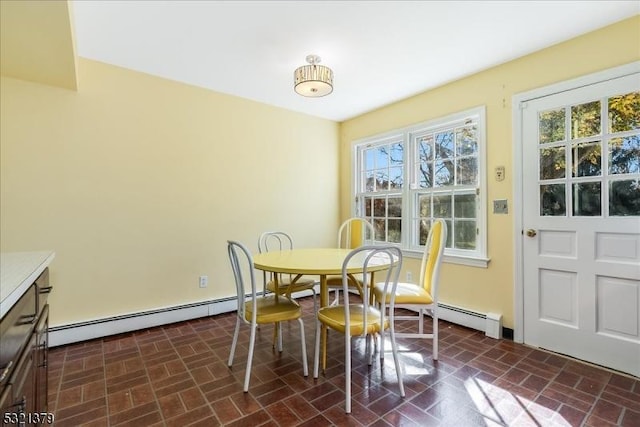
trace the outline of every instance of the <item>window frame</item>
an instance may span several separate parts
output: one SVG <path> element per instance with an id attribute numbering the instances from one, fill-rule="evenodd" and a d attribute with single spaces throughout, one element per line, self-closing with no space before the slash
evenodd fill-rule
<path id="1" fill-rule="evenodd" d="M 351 195 L 352 205 L 351 209 L 353 216 L 362 217 L 365 213 L 360 211 L 363 203 L 359 201 L 361 197 L 389 196 L 399 192 L 391 190 L 365 194 L 359 190 L 364 189 L 365 183 L 361 182 L 364 166 L 362 152 L 364 148 L 398 142 L 402 142 L 405 148 L 403 152 L 403 185 L 400 193 L 402 198 L 401 241 L 399 245 L 406 257 L 421 258 L 425 247 L 419 245 L 419 237 L 417 231 L 413 230 L 412 223 L 418 210 L 418 197 L 421 192 L 433 194 L 439 191 L 433 187 L 427 190 L 419 188 L 414 166 L 416 162 L 416 140 L 422 135 L 461 126 L 470 119 L 476 120 L 477 152 L 477 182 L 475 189 L 477 198 L 476 215 L 477 238 L 475 250 L 464 250 L 452 248 L 445 248 L 443 262 L 483 268 L 487 268 L 489 260 L 487 253 L 487 183 L 486 154 L 487 150 L 486 129 L 486 106 L 480 106 L 416 124 L 356 140 L 352 144 L 352 176 Z M 443 191 L 452 194 L 458 191 L 468 193 L 471 187 L 454 185 Z"/>

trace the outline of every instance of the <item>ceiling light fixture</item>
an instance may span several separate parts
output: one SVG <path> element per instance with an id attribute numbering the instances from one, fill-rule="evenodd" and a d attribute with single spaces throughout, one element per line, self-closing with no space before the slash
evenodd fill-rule
<path id="1" fill-rule="evenodd" d="M 306 57 L 306 61 L 310 64 L 297 68 L 294 73 L 294 89 L 296 93 L 306 97 L 323 97 L 333 92 L 333 71 L 326 66 L 318 65 L 322 59 L 319 56 L 311 54 Z"/>

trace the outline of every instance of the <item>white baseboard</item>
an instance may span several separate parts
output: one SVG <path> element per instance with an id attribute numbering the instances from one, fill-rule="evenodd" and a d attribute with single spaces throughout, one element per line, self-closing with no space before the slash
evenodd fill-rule
<path id="1" fill-rule="evenodd" d="M 226 298 L 158 309 L 83 322 L 74 323 L 60 326 L 49 327 L 49 345 L 52 347 L 100 338 L 112 335 L 183 321 L 235 311 L 237 308 L 236 297 Z M 487 336 L 495 338 L 500 338 L 500 320 L 501 316 L 491 313 L 487 315 L 452 306 L 441 304 L 439 308 L 439 317 L 444 320 L 474 329 L 486 332 Z M 305 291 L 291 295 L 295 297 L 309 296 L 309 292 Z"/>

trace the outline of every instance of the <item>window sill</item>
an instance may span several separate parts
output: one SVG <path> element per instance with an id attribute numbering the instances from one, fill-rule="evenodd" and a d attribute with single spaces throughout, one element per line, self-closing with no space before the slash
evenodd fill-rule
<path id="1" fill-rule="evenodd" d="M 468 256 L 453 255 L 443 254 L 443 262 L 445 263 L 461 265 L 480 268 L 487 268 L 491 258 L 470 257 Z M 421 259 L 423 255 L 423 252 L 408 250 L 403 250 L 403 255 L 408 258 Z"/>

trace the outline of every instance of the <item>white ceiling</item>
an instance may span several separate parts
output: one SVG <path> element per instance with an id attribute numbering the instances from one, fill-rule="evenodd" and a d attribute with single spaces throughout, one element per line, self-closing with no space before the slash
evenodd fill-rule
<path id="1" fill-rule="evenodd" d="M 117 1 L 90 1 L 73 1 L 77 52 L 79 56 L 332 120 L 341 121 L 608 25 L 640 13 L 640 1 L 277 1 L 157 1 L 139 0 Z M 334 69 L 334 93 L 322 98 L 303 98 L 293 91 L 293 70 L 305 64 L 305 56 L 311 53 L 321 55 L 322 64 Z"/>

